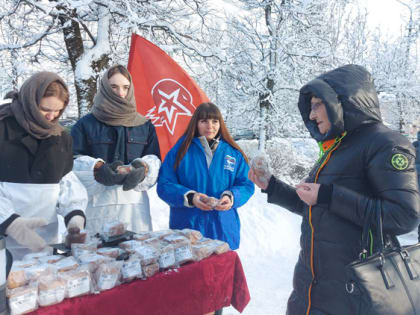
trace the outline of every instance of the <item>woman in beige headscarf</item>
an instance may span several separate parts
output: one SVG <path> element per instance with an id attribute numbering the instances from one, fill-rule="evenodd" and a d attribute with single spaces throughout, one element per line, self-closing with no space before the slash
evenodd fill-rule
<path id="1" fill-rule="evenodd" d="M 27 253 L 44 249 L 48 243 L 56 243 L 58 228 L 57 213 L 63 216 L 68 227 L 76 226 L 82 229 L 85 221 L 84 212 L 87 202 L 86 190 L 71 170 L 73 165 L 72 154 L 72 143 L 71 138 L 57 122 L 69 102 L 69 93 L 66 85 L 58 75 L 50 72 L 38 72 L 25 81 L 19 92 L 9 92 L 6 96 L 11 98 L 11 102 L 0 106 L 0 147 L 2 152 L 0 156 L 0 234 L 6 235 L 6 248 L 12 252 L 14 259 L 20 259 Z"/>
<path id="2" fill-rule="evenodd" d="M 89 197 L 88 207 L 86 211 L 87 221 L 87 229 L 93 232 L 101 232 L 104 224 L 113 221 L 118 221 L 126 224 L 128 230 L 137 232 L 152 230 L 149 201 L 147 190 L 155 184 L 160 166 L 160 153 L 158 141 L 154 126 L 151 122 L 137 112 L 131 75 L 126 68 L 119 64 L 110 68 L 101 79 L 98 93 L 95 97 L 92 112 L 79 120 L 73 127 L 71 132 L 74 143 L 73 150 L 75 157 L 74 171 L 87 189 Z M 123 164 L 131 166 L 131 172 L 124 174 L 119 173 L 117 169 Z"/>

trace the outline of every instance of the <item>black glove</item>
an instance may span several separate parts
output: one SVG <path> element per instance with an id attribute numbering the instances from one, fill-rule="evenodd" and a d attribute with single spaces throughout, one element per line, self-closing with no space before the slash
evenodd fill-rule
<path id="1" fill-rule="evenodd" d="M 126 191 L 130 190 L 134 188 L 140 183 L 143 181 L 146 175 L 146 168 L 144 164 L 138 160 L 136 160 L 131 163 L 131 165 L 133 168 L 129 174 L 127 174 L 127 176 L 124 181 L 123 186 L 123 190 Z"/>
<path id="2" fill-rule="evenodd" d="M 94 175 L 96 181 L 106 186 L 119 185 L 123 184 L 124 181 L 127 175 L 125 174 L 120 174 L 116 171 L 117 167 L 123 165 L 123 162 L 119 161 L 116 161 L 112 163 L 106 163 L 101 166 L 97 169 L 95 170 Z"/>

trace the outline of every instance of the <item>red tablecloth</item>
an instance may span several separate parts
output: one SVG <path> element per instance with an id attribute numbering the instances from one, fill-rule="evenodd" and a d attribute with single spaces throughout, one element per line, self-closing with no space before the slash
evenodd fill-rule
<path id="1" fill-rule="evenodd" d="M 137 280 L 97 294 L 84 296 L 65 300 L 61 303 L 47 307 L 42 307 L 32 313 L 38 315 L 45 314 L 92 315 L 96 314 L 107 315 L 135 314 L 154 315 L 200 315 L 231 305 L 241 313 L 249 302 L 250 298 L 246 280 L 240 260 L 235 250 L 223 254 L 212 256 L 199 262 L 188 264 L 174 270 L 159 273 L 146 280 Z"/>

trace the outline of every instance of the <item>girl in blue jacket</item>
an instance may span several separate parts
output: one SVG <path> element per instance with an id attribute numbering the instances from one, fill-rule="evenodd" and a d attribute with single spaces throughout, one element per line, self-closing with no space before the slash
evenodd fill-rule
<path id="1" fill-rule="evenodd" d="M 157 187 L 157 193 L 170 207 L 170 220 L 169 225 L 171 229 L 178 229 L 189 228 L 198 230 L 206 237 L 216 239 L 227 242 L 231 249 L 238 249 L 240 241 L 240 221 L 237 208 L 245 204 L 254 192 L 254 184 L 248 179 L 247 174 L 249 169 L 247 157 L 230 135 L 223 120 L 221 113 L 217 106 L 211 103 L 203 103 L 197 107 L 184 134 L 167 154 L 160 170 Z"/>

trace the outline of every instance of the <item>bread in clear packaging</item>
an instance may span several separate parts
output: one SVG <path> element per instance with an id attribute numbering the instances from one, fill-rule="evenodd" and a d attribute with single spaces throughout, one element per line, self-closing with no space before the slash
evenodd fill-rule
<path id="1" fill-rule="evenodd" d="M 174 246 L 176 265 L 181 265 L 187 262 L 195 260 L 194 259 L 191 244 L 189 240 L 186 240 L 182 242 L 179 242 L 173 245 Z"/>
<path id="2" fill-rule="evenodd" d="M 143 273 L 144 277 L 147 278 L 151 277 L 157 273 L 159 272 L 159 263 L 156 262 L 151 264 L 143 266 L 142 265 Z"/>
<path id="3" fill-rule="evenodd" d="M 192 244 L 194 244 L 201 240 L 203 237 L 200 231 L 186 228 L 180 231 L 180 232 L 189 239 Z"/>
<path id="4" fill-rule="evenodd" d="M 110 289 L 114 287 L 119 284 L 119 280 L 121 268 L 124 262 L 121 261 L 112 261 L 100 264 L 94 273 L 95 284 L 98 291 L 102 291 Z"/>
<path id="5" fill-rule="evenodd" d="M 59 273 L 59 277 L 65 281 L 66 285 L 66 298 L 70 298 L 87 294 L 91 293 L 91 278 L 90 273 L 87 266 L 82 266 L 78 268 L 67 272 Z"/>
<path id="6" fill-rule="evenodd" d="M 121 269 L 121 281 L 124 282 L 129 282 L 137 278 L 141 278 L 143 274 L 142 269 L 141 262 L 141 258 L 136 255 L 130 255 L 129 259 L 123 262 Z"/>
<path id="7" fill-rule="evenodd" d="M 24 314 L 36 310 L 38 307 L 38 286 L 36 282 L 32 282 L 28 284 L 11 290 L 7 290 L 7 294 L 10 311 L 11 315 L 15 315 Z"/>
<path id="8" fill-rule="evenodd" d="M 171 244 L 161 248 L 159 258 L 159 265 L 160 269 L 166 269 L 172 267 L 176 265 L 175 253 L 174 246 Z"/>
<path id="9" fill-rule="evenodd" d="M 56 274 L 50 274 L 45 276 L 41 276 L 38 280 L 38 302 L 40 306 L 46 306 L 55 304 L 59 303 L 65 299 L 66 282 L 60 278 L 58 278 Z"/>

